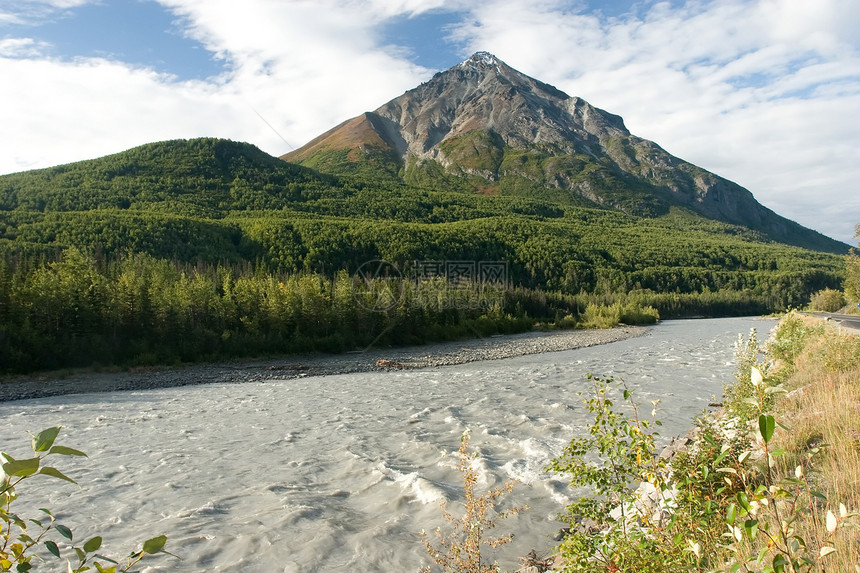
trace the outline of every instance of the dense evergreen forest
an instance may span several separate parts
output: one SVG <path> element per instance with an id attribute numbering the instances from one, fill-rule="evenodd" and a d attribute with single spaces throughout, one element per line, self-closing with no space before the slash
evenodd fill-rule
<path id="1" fill-rule="evenodd" d="M 806 303 L 813 291 L 840 287 L 845 265 L 841 257 L 771 242 L 752 230 L 709 220 L 674 206 L 659 217 L 643 218 L 584 204 L 581 200 L 523 185 L 482 192 L 465 178 L 404 176 L 387 157 L 329 174 L 272 158 L 252 145 L 213 138 L 151 144 L 99 159 L 0 177 L 0 371 L 22 371 L 80 365 L 158 363 L 289 352 L 332 351 L 524 330 L 538 322 L 555 325 L 600 324 L 598 309 L 611 309 L 609 320 L 643 321 L 654 317 L 648 305 L 665 317 L 764 313 Z M 483 263 L 502 263 L 504 281 L 484 282 L 479 274 L 428 276 L 415 271 L 454 260 L 476 270 Z M 368 261 L 387 261 L 398 276 L 367 276 L 359 272 Z"/>

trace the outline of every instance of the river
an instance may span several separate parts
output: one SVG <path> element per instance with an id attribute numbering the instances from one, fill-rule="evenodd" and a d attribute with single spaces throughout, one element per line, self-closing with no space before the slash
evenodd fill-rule
<path id="1" fill-rule="evenodd" d="M 517 557 L 535 548 L 540 556 L 549 554 L 556 542 L 551 538 L 562 525 L 556 518 L 573 493 L 563 478 L 546 474 L 545 465 L 590 422 L 578 394 L 587 387 L 586 374 L 623 378 L 642 404 L 659 399 L 665 437 L 682 433 L 733 378 L 733 342 L 756 327 L 762 340 L 774 322 L 754 319 L 663 321 L 639 337 L 594 347 L 429 369 L 353 374 L 238 384 L 211 384 L 154 390 L 74 395 L 0 403 L 0 447 L 17 457 L 26 455 L 30 432 L 58 424 L 65 427 L 57 442 L 86 451 L 89 459 L 59 458 L 54 464 L 78 481 L 80 487 L 39 476 L 22 489 L 19 512 L 29 517 L 34 508 L 47 507 L 82 540 L 99 532 L 105 539 L 104 555 L 127 555 L 136 543 L 164 532 L 169 537 L 167 548 L 178 557 L 162 556 L 148 561 L 144 571 L 230 572 L 413 572 L 428 561 L 418 533 L 444 524 L 438 502 L 448 499 L 455 514 L 463 494 L 452 454 L 467 427 L 477 451 L 481 488 L 498 486 L 513 477 L 519 479 L 510 502 L 531 506 L 529 511 L 499 523 L 498 533 L 515 532 L 514 542 L 487 554 L 507 570 L 518 569 Z"/>

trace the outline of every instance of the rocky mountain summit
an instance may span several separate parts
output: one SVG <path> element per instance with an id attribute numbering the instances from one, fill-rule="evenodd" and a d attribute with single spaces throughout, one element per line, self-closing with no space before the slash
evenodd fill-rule
<path id="1" fill-rule="evenodd" d="M 592 149 L 601 139 L 629 136 L 621 118 L 596 109 L 580 98 L 571 97 L 555 88 L 520 73 L 488 53 L 480 52 L 452 69 L 438 74 L 428 82 L 377 109 L 374 114 L 381 119 L 399 155 L 413 154 L 419 157 L 437 159 L 444 164 L 455 163 L 455 159 L 440 151 L 440 143 L 478 130 L 491 132 L 500 138 L 496 142 L 513 148 L 552 147 L 555 152 L 594 154 Z M 498 177 L 498 168 L 491 174 Z"/>
<path id="2" fill-rule="evenodd" d="M 631 134 L 620 117 L 519 72 L 488 52 L 480 52 L 376 109 L 341 124 L 281 158 L 332 173 L 345 173 L 361 165 L 379 168 L 415 184 L 446 187 L 467 185 L 480 193 L 523 195 L 614 209 L 641 216 L 656 217 L 667 215 L 673 207 L 704 217 L 753 229 L 776 241 L 819 250 L 843 252 L 845 245 L 782 217 L 758 203 L 749 190 L 672 155 L 653 142 Z"/>

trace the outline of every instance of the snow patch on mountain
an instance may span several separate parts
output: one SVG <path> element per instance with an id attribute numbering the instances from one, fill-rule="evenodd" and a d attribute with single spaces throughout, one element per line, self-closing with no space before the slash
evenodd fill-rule
<path id="1" fill-rule="evenodd" d="M 498 70 L 500 62 L 493 54 L 485 51 L 479 51 L 475 53 L 468 59 L 459 64 L 459 68 L 470 68 L 475 69 L 479 66 L 494 67 Z"/>

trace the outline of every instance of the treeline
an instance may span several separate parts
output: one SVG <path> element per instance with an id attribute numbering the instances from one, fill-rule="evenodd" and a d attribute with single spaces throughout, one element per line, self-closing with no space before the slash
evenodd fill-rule
<path id="1" fill-rule="evenodd" d="M 706 291 L 698 293 L 657 293 L 647 290 L 603 294 L 547 292 L 508 284 L 474 281 L 452 283 L 444 278 L 416 279 L 340 271 L 328 276 L 317 273 L 270 273 L 249 264 L 192 265 L 136 253 L 110 261 L 71 248 L 54 261 L 31 257 L 0 257 L 0 372 L 19 372 L 91 365 L 150 365 L 305 352 L 334 352 L 518 332 L 535 328 L 605 327 L 623 323 L 648 323 L 662 317 L 756 314 L 772 310 L 765 297 L 750 291 Z"/>
<path id="2" fill-rule="evenodd" d="M 72 248 L 57 261 L 43 264 L 0 262 L 0 371 L 18 372 L 74 366 L 162 364 L 219 359 L 227 357 L 321 351 L 339 352 L 367 347 L 423 343 L 428 341 L 522 331 L 531 328 L 534 322 L 529 313 L 549 308 L 537 293 L 475 284 L 453 286 L 442 280 L 413 281 L 364 278 L 341 272 L 332 277 L 311 273 L 275 275 L 235 266 L 189 266 L 138 254 L 102 264 Z"/>

